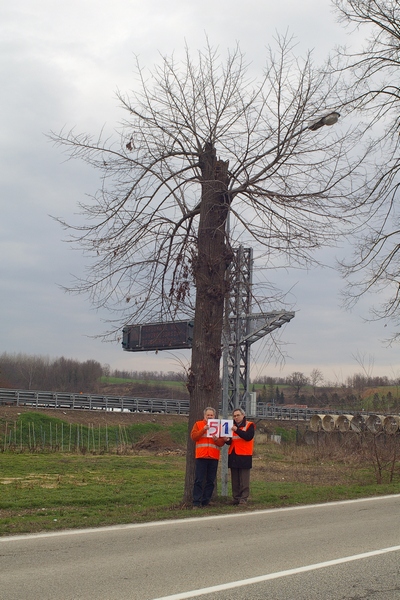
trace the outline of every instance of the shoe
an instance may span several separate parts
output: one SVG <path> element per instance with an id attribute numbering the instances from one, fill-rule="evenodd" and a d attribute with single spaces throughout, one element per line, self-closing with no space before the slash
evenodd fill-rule
<path id="1" fill-rule="evenodd" d="M 235 499 L 232 501 L 232 505 L 239 505 L 240 501 Z"/>
<path id="2" fill-rule="evenodd" d="M 247 503 L 247 499 L 240 499 L 239 502 L 240 505 L 246 505 Z"/>

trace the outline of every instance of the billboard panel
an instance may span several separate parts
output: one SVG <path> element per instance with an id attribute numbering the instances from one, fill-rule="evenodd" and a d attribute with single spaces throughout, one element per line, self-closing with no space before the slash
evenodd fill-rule
<path id="1" fill-rule="evenodd" d="M 123 330 L 123 337 L 122 346 L 125 351 L 141 351 L 171 349 L 180 349 L 191 348 L 192 344 L 193 330 L 193 321 L 178 321 L 174 322 L 155 323 L 139 325 L 132 325 L 126 326 Z"/>

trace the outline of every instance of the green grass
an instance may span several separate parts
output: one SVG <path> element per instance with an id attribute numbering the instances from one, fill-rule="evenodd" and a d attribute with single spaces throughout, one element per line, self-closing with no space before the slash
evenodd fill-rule
<path id="1" fill-rule="evenodd" d="M 104 376 L 100 378 L 101 383 L 106 384 L 114 385 L 115 384 L 130 384 L 128 383 L 144 385 L 151 387 L 158 387 L 176 389 L 187 391 L 185 382 L 181 381 L 176 381 L 153 379 L 133 379 L 127 378 L 109 377 Z"/>
<path id="2" fill-rule="evenodd" d="M 149 455 L 108 455 L 53 453 L 24 453 L 2 452 L 0 456 L 0 536 L 33 532 L 99 526 L 193 516 L 189 510 L 180 507 L 184 485 L 185 457 L 179 454 Z M 315 448 L 267 444 L 256 448 L 256 455 L 251 484 L 251 501 L 245 510 L 279 507 L 363 497 L 382 494 L 400 493 L 400 474 L 398 465 L 393 483 L 379 485 L 375 484 L 373 465 L 353 463 L 342 458 L 335 460 L 319 456 Z M 239 510 L 229 504 L 229 498 L 219 496 L 214 507 L 206 509 L 201 514 L 224 514 Z M 181 435 L 178 426 L 175 430 Z"/>
<path id="3" fill-rule="evenodd" d="M 252 495 L 256 495 L 260 504 L 269 507 L 279 507 L 319 503 L 352 499 L 397 493 L 400 493 L 400 484 L 392 485 L 382 485 L 378 486 L 372 483 L 368 485 L 352 484 L 354 485 L 324 485 L 318 486 L 301 483 L 292 482 L 280 483 L 272 483 L 266 486 L 256 481 L 252 486 Z"/>
<path id="4" fill-rule="evenodd" d="M 40 454 L 30 455 L 6 453 L 0 455 L 0 535 L 62 528 L 94 526 L 135 521 L 150 520 L 152 514 L 168 514 L 172 506 L 178 502 L 183 492 L 183 481 L 184 457 L 169 456 L 167 460 L 156 457 L 89 456 L 50 454 Z"/>

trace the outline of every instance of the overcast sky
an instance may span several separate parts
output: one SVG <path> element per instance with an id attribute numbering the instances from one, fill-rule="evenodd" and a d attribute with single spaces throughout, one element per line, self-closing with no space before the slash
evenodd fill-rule
<path id="1" fill-rule="evenodd" d="M 265 49 L 277 31 L 283 34 L 288 30 L 297 37 L 299 54 L 314 48 L 315 61 L 322 61 L 336 43 L 360 43 L 360 36 L 348 36 L 333 14 L 329 0 L 236 1 L 139 0 L 67 0 L 61 3 L 50 0 L 13 0 L 0 7 L 2 104 L 0 136 L 1 167 L 0 270 L 0 352 L 33 354 L 54 358 L 62 356 L 83 360 L 94 359 L 113 368 L 140 370 L 180 370 L 179 357 L 188 362 L 188 355 L 178 353 L 125 353 L 117 343 L 103 343 L 92 337 L 103 332 L 108 314 L 94 311 L 85 297 L 65 294 L 59 286 L 71 284 L 72 276 L 83 274 L 84 257 L 62 240 L 67 235 L 49 215 L 68 217 L 77 212 L 77 203 L 97 190 L 99 176 L 83 163 L 68 161 L 46 138 L 47 132 L 76 127 L 76 131 L 97 134 L 103 126 L 112 130 L 122 117 L 115 95 L 116 90 L 129 91 L 134 84 L 134 54 L 139 55 L 142 63 L 151 67 L 158 59 L 158 53 L 167 54 L 183 48 L 185 41 L 193 51 L 203 47 L 206 33 L 212 45 L 218 45 L 224 50 L 239 41 L 243 52 L 256 69 L 265 56 Z M 288 356 L 283 368 L 267 363 L 263 344 L 253 345 L 252 375 L 286 375 L 299 370 L 308 376 L 313 368 L 320 369 L 327 381 L 340 382 L 361 369 L 357 356 L 372 375 L 400 376 L 399 347 L 387 348 L 382 341 L 391 333 L 382 324 L 365 322 L 372 299 L 364 299 L 351 314 L 342 310 L 340 296 L 343 283 L 333 269 L 314 269 L 308 272 L 279 273 L 276 283 L 281 289 L 292 289 L 290 299 L 296 309 L 296 317 L 280 334 Z M 334 264 L 336 250 L 325 254 L 329 263 Z"/>

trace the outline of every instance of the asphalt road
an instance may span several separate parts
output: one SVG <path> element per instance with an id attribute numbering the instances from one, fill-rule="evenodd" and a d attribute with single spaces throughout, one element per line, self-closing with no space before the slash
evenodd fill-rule
<path id="1" fill-rule="evenodd" d="M 362 500 L 252 512 L 239 512 L 230 516 L 212 517 L 201 516 L 182 520 L 25 536 L 0 537 L 0 600 L 182 600 L 190 597 L 209 600 L 400 600 L 400 495 Z"/>

